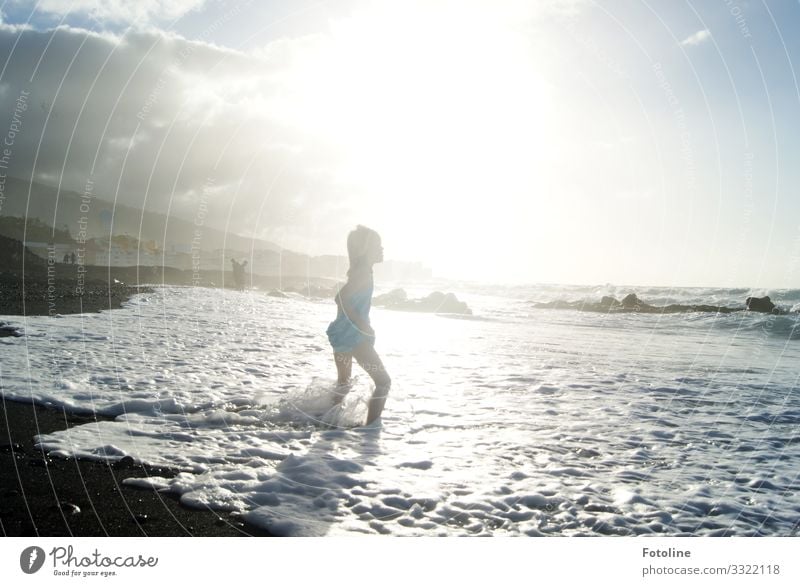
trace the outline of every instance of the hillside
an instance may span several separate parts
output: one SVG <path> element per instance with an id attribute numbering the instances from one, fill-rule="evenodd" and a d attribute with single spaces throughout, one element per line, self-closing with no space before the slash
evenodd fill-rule
<path id="1" fill-rule="evenodd" d="M 24 260 L 24 268 L 26 272 L 43 273 L 46 266 L 46 261 L 32 253 L 28 249 L 24 247 L 20 241 L 0 235 L 0 274 L 5 275 L 21 275 L 23 270 L 23 258 Z"/>
<path id="2" fill-rule="evenodd" d="M 5 197 L 1 215 L 34 218 L 60 229 L 67 229 L 74 239 L 79 229 L 79 221 L 84 215 L 87 219 L 86 225 L 87 237 L 107 237 L 111 235 L 129 234 L 143 241 L 154 241 L 168 249 L 170 245 L 187 246 L 195 236 L 196 227 L 192 221 L 149 211 L 144 211 L 122 204 L 116 204 L 95 194 L 90 198 L 82 198 L 82 194 L 73 191 L 61 190 L 49 185 L 9 176 L 6 180 Z M 251 239 L 204 225 L 203 230 L 203 247 L 210 250 L 225 248 L 244 251 L 256 250 L 279 251 L 281 247 L 269 241 Z M 30 202 L 27 196 L 30 186 Z"/>
<path id="3" fill-rule="evenodd" d="M 245 237 L 206 226 L 202 228 L 201 251 L 191 249 L 197 229 L 193 221 L 113 203 L 94 194 L 88 197 L 73 191 L 61 190 L 39 182 L 30 183 L 19 178 L 6 177 L 5 198 L 0 216 L 0 234 L 23 241 L 40 253 L 45 242 L 70 243 L 74 240 L 96 239 L 102 249 L 108 249 L 109 236 L 116 241 L 120 238 L 137 243 L 133 250 L 139 247 L 152 251 L 155 257 L 110 260 L 88 260 L 87 264 L 123 266 L 141 265 L 189 269 L 195 261 L 201 269 L 216 273 L 230 270 L 230 259 L 248 260 L 247 272 L 263 276 L 343 278 L 349 265 L 346 257 L 331 255 L 311 257 L 282 248 L 272 242 Z M 426 279 L 431 277 L 431 271 L 421 263 L 387 260 L 375 267 L 375 275 L 377 279 L 397 281 Z"/>

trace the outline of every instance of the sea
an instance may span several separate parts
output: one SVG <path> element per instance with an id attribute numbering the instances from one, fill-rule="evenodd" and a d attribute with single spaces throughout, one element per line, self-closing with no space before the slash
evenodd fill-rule
<path id="1" fill-rule="evenodd" d="M 291 293 L 284 298 L 257 291 L 160 286 L 131 298 L 121 309 L 76 315 L 1 318 L 24 331 L 24 337 L 0 339 L 0 391 L 5 401 L 29 401 L 99 417 L 94 421 L 35 438 L 53 457 L 77 457 L 113 462 L 130 455 L 135 461 L 178 471 L 177 475 L 126 479 L 124 484 L 170 493 L 190 508 L 224 510 L 275 535 L 544 536 L 790 536 L 800 532 L 800 314 L 800 290 L 532 285 L 496 286 L 453 282 L 436 284 L 469 304 L 473 315 L 417 313 L 372 307 L 377 349 L 393 383 L 382 419 L 364 427 L 371 380 L 357 365 L 343 401 L 335 405 L 336 371 L 325 330 L 337 311 L 333 299 L 315 299 Z M 617 314 L 533 307 L 553 299 L 598 301 L 607 294 L 619 299 L 632 292 L 651 305 L 675 303 L 743 307 L 745 297 L 767 295 L 788 314 L 733 313 Z M 431 293 L 431 285 L 405 286 L 411 298 Z M 399 284 L 376 284 L 377 295 Z"/>

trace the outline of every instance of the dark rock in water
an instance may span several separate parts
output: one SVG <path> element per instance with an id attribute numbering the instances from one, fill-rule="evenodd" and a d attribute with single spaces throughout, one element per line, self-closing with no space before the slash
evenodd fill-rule
<path id="1" fill-rule="evenodd" d="M 436 313 L 450 313 L 471 315 L 472 311 L 465 302 L 458 300 L 455 294 L 436 291 L 424 298 L 416 299 L 408 299 L 406 292 L 402 289 L 396 289 L 385 294 L 377 296 L 373 299 L 372 303 L 377 306 L 382 306 L 389 309 Z"/>
<path id="2" fill-rule="evenodd" d="M 533 307 L 539 309 L 565 309 L 583 311 L 613 313 L 632 313 L 663 314 L 693 312 L 728 313 L 739 311 L 742 309 L 721 306 L 672 304 L 664 306 L 653 306 L 643 301 L 633 292 L 624 297 L 621 302 L 610 296 L 604 296 L 599 302 L 554 300 L 549 302 L 534 302 Z"/>
<path id="3" fill-rule="evenodd" d="M 7 324 L 4 322 L 0 322 L 0 337 L 22 337 L 23 333 L 17 327 Z"/>
<path id="4" fill-rule="evenodd" d="M 603 296 L 599 304 L 601 308 L 602 307 L 606 307 L 610 308 L 615 307 L 620 305 L 619 301 L 617 301 L 614 297 L 608 296 Z"/>
<path id="5" fill-rule="evenodd" d="M 635 293 L 631 293 L 624 297 L 621 303 L 622 307 L 626 309 L 631 309 L 640 308 L 643 306 L 648 306 L 645 304 L 637 297 Z"/>
<path id="6" fill-rule="evenodd" d="M 421 300 L 417 300 L 418 306 L 418 311 L 427 311 L 445 313 L 466 313 L 471 314 L 471 310 L 467 307 L 466 303 L 459 301 L 453 293 L 444 293 L 436 291 Z"/>
<path id="7" fill-rule="evenodd" d="M 275 289 L 273 289 L 266 294 L 271 297 L 286 298 L 288 297 L 288 295 L 282 291 Z"/>
<path id="8" fill-rule="evenodd" d="M 771 301 L 769 295 L 761 298 L 755 297 L 748 297 L 745 302 L 747 310 L 751 311 L 767 313 L 778 313 L 779 311 Z"/>
<path id="9" fill-rule="evenodd" d="M 387 293 L 380 295 L 374 296 L 372 303 L 376 305 L 388 306 L 394 304 L 403 303 L 407 301 L 407 293 L 401 288 L 394 289 Z"/>

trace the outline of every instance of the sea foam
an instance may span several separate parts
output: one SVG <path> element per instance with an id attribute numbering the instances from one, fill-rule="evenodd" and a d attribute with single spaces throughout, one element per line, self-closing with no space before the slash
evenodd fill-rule
<path id="1" fill-rule="evenodd" d="M 270 297 L 259 293 L 166 287 L 135 298 L 123 309 L 79 316 L 3 318 L 25 330 L 25 338 L 0 338 L 2 392 L 6 400 L 31 401 L 107 418 L 36 438 L 37 445 L 59 454 L 114 462 L 128 455 L 138 462 L 177 469 L 174 478 L 130 479 L 128 485 L 175 493 L 185 506 L 235 511 L 277 535 L 363 534 L 426 535 L 791 535 L 800 515 L 798 417 L 800 402 L 794 380 L 800 352 L 793 336 L 764 332 L 761 316 L 678 317 L 593 315 L 566 311 L 530 311 L 519 291 L 455 291 L 484 319 L 456 320 L 373 308 L 376 347 L 394 382 L 380 423 L 363 428 L 372 382 L 356 363 L 352 385 L 339 388 L 324 330 L 336 311 L 332 302 Z M 772 328 L 789 328 L 791 321 L 774 319 Z"/>

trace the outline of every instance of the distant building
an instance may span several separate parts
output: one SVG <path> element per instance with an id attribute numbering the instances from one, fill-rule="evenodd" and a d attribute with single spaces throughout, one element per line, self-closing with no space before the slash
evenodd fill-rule
<path id="1" fill-rule="evenodd" d="M 154 241 L 141 242 L 136 238 L 125 235 L 118 235 L 110 238 L 93 239 L 88 242 L 93 244 L 94 262 L 85 264 L 94 264 L 105 266 L 123 267 L 128 266 L 162 266 L 163 252 L 158 249 Z"/>

